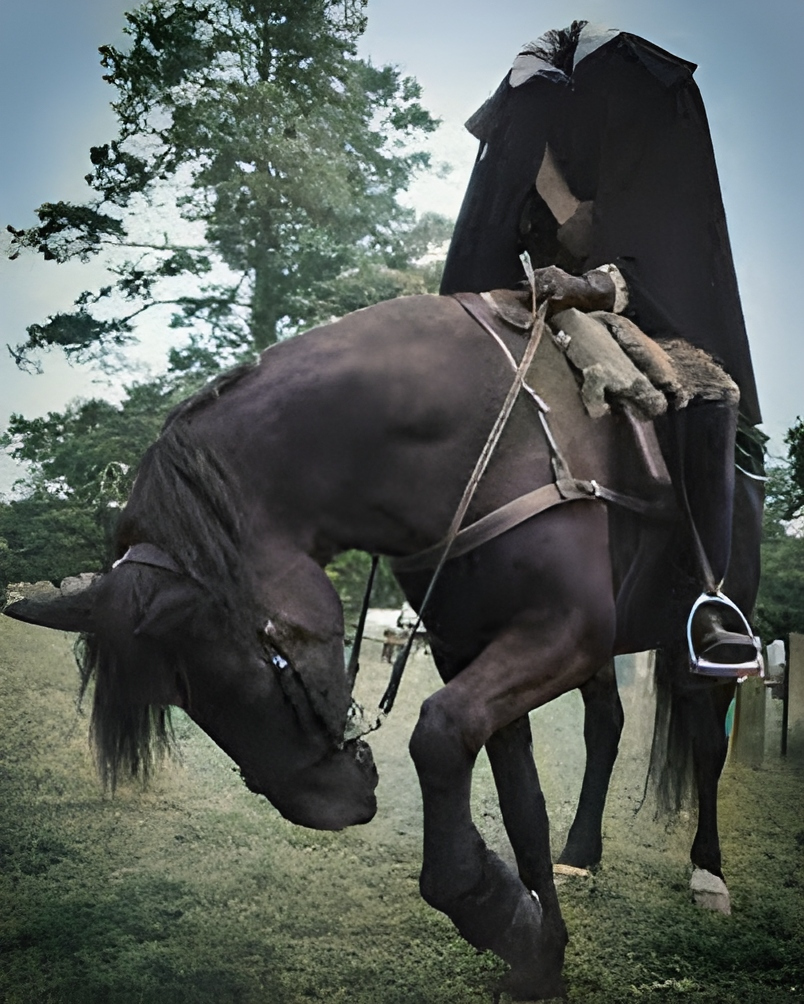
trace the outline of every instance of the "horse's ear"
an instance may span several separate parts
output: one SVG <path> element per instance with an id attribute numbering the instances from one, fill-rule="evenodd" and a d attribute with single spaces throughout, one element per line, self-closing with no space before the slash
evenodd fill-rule
<path id="1" fill-rule="evenodd" d="M 15 619 L 28 623 L 65 631 L 78 632 L 92 632 L 95 628 L 93 616 L 97 593 L 96 586 L 101 577 L 95 579 L 92 585 L 78 591 L 65 592 L 54 590 L 52 594 L 34 595 L 9 604 L 2 612 Z"/>
<path id="2" fill-rule="evenodd" d="M 178 631 L 186 631 L 191 626 L 197 626 L 200 603 L 205 599 L 202 590 L 190 580 L 158 570 L 158 587 L 154 589 L 138 620 L 134 633 L 138 636 L 144 636 L 156 639 L 165 639 Z"/>

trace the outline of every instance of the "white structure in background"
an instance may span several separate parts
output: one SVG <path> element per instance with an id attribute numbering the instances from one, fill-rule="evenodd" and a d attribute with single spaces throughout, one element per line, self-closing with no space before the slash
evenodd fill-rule
<path id="1" fill-rule="evenodd" d="M 777 639 L 768 644 L 766 651 L 766 683 L 770 686 L 775 687 L 783 682 L 786 663 L 787 660 L 784 640 Z M 777 694 L 774 689 L 774 696 L 781 697 L 781 694 Z"/>

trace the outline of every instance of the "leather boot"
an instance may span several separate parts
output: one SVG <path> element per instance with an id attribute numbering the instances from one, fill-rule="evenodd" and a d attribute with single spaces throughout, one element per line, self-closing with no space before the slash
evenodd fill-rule
<path id="1" fill-rule="evenodd" d="M 759 645 L 747 620 L 739 608 L 720 591 L 728 565 L 731 547 L 734 483 L 734 449 L 738 408 L 725 402 L 697 400 L 674 415 L 688 519 L 702 581 L 703 592 L 693 606 L 687 623 L 687 634 L 692 670 L 706 675 L 735 676 L 755 674 L 761 671 Z"/>

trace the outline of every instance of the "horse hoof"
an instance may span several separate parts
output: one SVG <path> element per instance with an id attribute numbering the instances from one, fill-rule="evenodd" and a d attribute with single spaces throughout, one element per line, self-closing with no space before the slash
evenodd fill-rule
<path id="1" fill-rule="evenodd" d="M 566 845 L 555 863 L 559 865 L 563 865 L 588 871 L 597 867 L 600 863 L 602 856 L 602 843 L 599 838 L 594 841 L 579 839 L 569 839 Z"/>
<path id="2" fill-rule="evenodd" d="M 690 882 L 690 888 L 694 902 L 703 909 L 713 910 L 729 916 L 731 912 L 729 893 L 726 884 L 721 878 L 706 870 L 695 867 Z"/>

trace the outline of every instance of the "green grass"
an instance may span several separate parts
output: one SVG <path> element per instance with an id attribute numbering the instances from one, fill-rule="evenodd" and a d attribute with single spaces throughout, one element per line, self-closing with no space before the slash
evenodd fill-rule
<path id="1" fill-rule="evenodd" d="M 182 760 L 168 764 L 146 791 L 131 785 L 109 798 L 98 787 L 86 741 L 87 720 L 75 707 L 76 677 L 65 636 L 0 619 L 0 1000 L 8 1004 L 347 1004 L 490 1004 L 493 985 L 506 968 L 492 956 L 477 954 L 456 935 L 449 921 L 425 906 L 418 893 L 420 826 L 415 779 L 405 742 L 421 698 L 436 685 L 432 668 L 423 658 L 413 660 L 394 714 L 372 740 L 381 773 L 379 818 L 367 826 L 336 835 L 294 827 L 243 787 L 229 760 L 185 720 L 178 722 Z M 761 771 L 729 766 L 722 788 L 723 853 L 735 910 L 731 918 L 699 912 L 688 901 L 689 822 L 666 827 L 632 808 L 640 787 L 641 748 L 626 748 L 613 785 L 618 794 L 607 814 L 605 863 L 594 877 L 559 888 L 571 939 L 566 966 L 571 1001 L 610 1004 L 622 1001 L 767 1004 L 804 999 L 802 774 L 775 761 Z M 578 705 L 570 700 L 535 717 L 536 747 L 558 843 L 566 827 L 580 776 Z M 499 821 L 486 762 L 479 763 L 473 797 L 478 818 L 493 840 L 499 835 Z M 360 685 L 377 699 L 387 669 L 367 658 Z"/>

